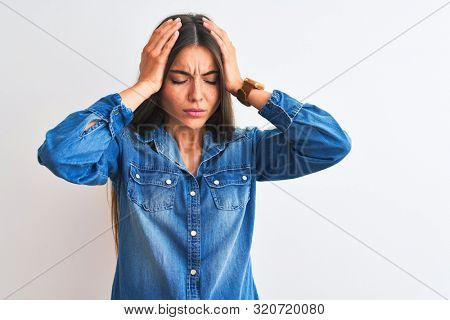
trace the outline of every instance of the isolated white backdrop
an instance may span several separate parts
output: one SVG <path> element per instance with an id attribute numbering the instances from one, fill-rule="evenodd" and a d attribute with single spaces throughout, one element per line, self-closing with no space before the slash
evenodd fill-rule
<path id="1" fill-rule="evenodd" d="M 155 27 L 165 16 L 176 13 L 194 12 L 207 14 L 227 32 L 237 50 L 241 75 L 257 79 L 266 84 L 268 90 L 280 89 L 300 100 L 315 104 L 332 114 L 352 138 L 353 149 L 342 162 L 326 170 L 299 179 L 258 183 L 255 231 L 252 249 L 254 276 L 261 299 L 442 299 L 450 296 L 450 239 L 449 226 L 450 148 L 448 127 L 450 115 L 450 4 L 423 20 L 446 1 L 198 1 L 191 3 L 184 1 L 44 1 L 4 0 L 0 3 L 1 71 L 0 87 L 2 124 L 1 129 L 2 177 L 0 296 L 9 299 L 109 299 L 115 267 L 113 239 L 110 228 L 110 215 L 105 186 L 77 186 L 58 178 L 37 163 L 37 148 L 42 144 L 46 132 L 73 111 L 84 109 L 101 97 L 122 90 L 136 81 L 141 50 Z M 255 109 L 244 107 L 233 98 L 239 126 L 267 124 Z"/>

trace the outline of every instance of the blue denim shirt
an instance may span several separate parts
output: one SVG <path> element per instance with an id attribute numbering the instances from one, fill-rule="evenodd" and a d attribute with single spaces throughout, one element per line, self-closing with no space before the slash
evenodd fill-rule
<path id="1" fill-rule="evenodd" d="M 257 112 L 276 127 L 263 130 L 256 127 L 236 128 L 231 140 L 214 142 L 209 131 L 205 131 L 201 160 L 195 177 L 186 168 L 174 138 L 161 126 L 140 135 L 127 126 L 133 118 L 133 111 L 124 105 L 118 92 L 100 99 L 87 108 L 70 114 L 55 127 L 47 132 L 45 142 L 38 148 L 38 161 L 57 176 L 74 184 L 104 185 L 109 177 L 118 195 L 119 223 L 119 250 L 110 299 L 259 299 L 252 271 L 250 253 L 254 225 L 257 181 L 293 179 L 328 168 L 343 159 L 351 150 L 351 139 L 331 115 L 313 104 L 302 103 L 280 90 L 273 90 L 269 101 Z M 88 129 L 83 128 L 93 120 L 100 120 Z"/>

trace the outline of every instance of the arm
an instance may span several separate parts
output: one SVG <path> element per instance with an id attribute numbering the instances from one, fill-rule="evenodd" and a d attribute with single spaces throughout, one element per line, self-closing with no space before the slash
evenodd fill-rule
<path id="1" fill-rule="evenodd" d="M 341 161 L 351 151 L 351 138 L 328 112 L 314 105 L 307 103 L 301 103 L 282 91 L 273 90 L 271 97 L 261 90 L 252 90 L 253 96 L 249 95 L 249 102 L 259 109 L 258 113 L 272 123 L 277 128 L 264 130 L 253 128 L 253 150 L 255 157 L 256 179 L 261 181 L 293 179 L 325 169 Z"/>
<path id="2" fill-rule="evenodd" d="M 252 149 L 256 173 L 257 181 L 291 179 L 322 170 L 335 164 L 344 158 L 351 148 L 351 139 L 330 114 L 314 105 L 300 102 L 280 91 L 275 90 L 271 93 L 261 90 L 251 90 L 248 97 L 249 103 L 259 109 L 258 113 L 272 123 L 277 128 L 268 130 L 262 130 L 255 128 L 251 131 L 253 140 Z M 236 97 L 237 90 L 242 87 L 243 81 L 238 67 L 236 50 L 227 33 L 214 22 L 205 18 L 202 24 L 210 31 L 221 50 L 224 60 L 225 88 Z"/>
<path id="3" fill-rule="evenodd" d="M 142 82 L 138 82 L 133 86 L 120 92 L 120 96 L 122 100 L 122 103 L 134 112 L 141 103 L 146 99 L 154 93 L 149 86 L 143 80 Z M 86 126 L 84 130 L 86 130 L 95 124 L 99 119 L 97 119 L 92 121 Z"/>
<path id="4" fill-rule="evenodd" d="M 119 93 L 115 93 L 101 98 L 87 109 L 72 113 L 54 128 L 46 132 L 46 139 L 38 150 L 38 162 L 50 169 L 55 175 L 75 184 L 97 185 L 106 183 L 109 176 L 113 181 L 117 178 L 119 167 L 118 162 L 120 150 L 119 138 L 122 134 L 123 129 L 132 121 L 134 110 L 146 99 L 162 88 L 164 70 L 168 56 L 178 36 L 178 30 L 182 24 L 176 20 L 167 20 L 158 26 L 143 49 L 141 54 L 140 73 L 138 81 L 134 86 Z"/>
<path id="5" fill-rule="evenodd" d="M 37 156 L 39 164 L 46 166 L 52 173 L 65 180 L 76 184 L 91 185 L 101 185 L 106 183 L 108 178 L 115 179 L 118 174 L 119 145 L 118 138 L 121 134 L 124 127 L 130 123 L 133 117 L 133 111 L 124 105 L 120 93 L 114 93 L 100 99 L 86 109 L 69 114 L 66 118 L 55 127 L 47 132 L 45 142 L 39 147 Z"/>

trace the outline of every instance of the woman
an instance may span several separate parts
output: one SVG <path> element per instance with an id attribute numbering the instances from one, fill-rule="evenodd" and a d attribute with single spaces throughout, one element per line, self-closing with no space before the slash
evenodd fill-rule
<path id="1" fill-rule="evenodd" d="M 247 97 L 239 96 L 239 101 L 258 110 L 258 114 L 272 123 L 276 128 L 263 130 L 256 127 L 235 128 L 230 94 L 237 96 L 244 83 L 238 68 L 235 48 L 225 32 L 204 15 L 182 14 L 168 17 L 156 28 L 142 52 L 139 78 L 135 85 L 123 91 L 105 96 L 83 110 L 72 113 L 46 134 L 46 139 L 38 151 L 38 161 L 57 176 L 75 184 L 104 185 L 110 177 L 113 185 L 112 220 L 118 258 L 112 290 L 111 299 L 259 299 L 252 272 L 250 253 L 255 214 L 255 181 L 293 179 L 330 167 L 344 158 L 351 149 L 351 139 L 330 114 L 314 105 L 300 102 L 280 90 L 269 92 L 257 87 L 248 91 Z"/>

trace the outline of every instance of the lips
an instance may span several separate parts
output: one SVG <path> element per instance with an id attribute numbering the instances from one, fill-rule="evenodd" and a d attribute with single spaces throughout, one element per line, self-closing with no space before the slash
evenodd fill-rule
<path id="1" fill-rule="evenodd" d="M 205 114 L 206 110 L 204 109 L 194 108 L 190 108 L 188 109 L 183 109 L 184 112 L 188 115 L 193 118 L 197 118 L 201 117 Z"/>
<path id="2" fill-rule="evenodd" d="M 203 109 L 195 108 L 192 108 L 188 109 L 183 109 L 183 111 L 188 112 L 203 112 L 207 110 Z"/>

